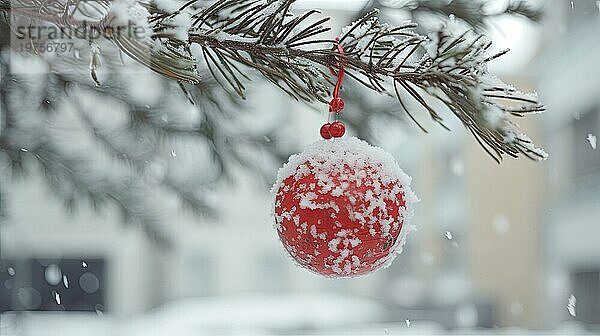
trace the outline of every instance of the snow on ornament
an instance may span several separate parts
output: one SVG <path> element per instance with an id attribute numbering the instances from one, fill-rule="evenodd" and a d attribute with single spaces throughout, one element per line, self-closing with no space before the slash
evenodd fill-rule
<path id="1" fill-rule="evenodd" d="M 290 255 L 299 265 L 319 274 L 332 277 L 351 277 L 367 274 L 391 264 L 396 255 L 401 252 L 407 236 L 414 227 L 409 223 L 413 213 L 413 206 L 418 200 L 410 188 L 411 178 L 403 172 L 390 154 L 359 139 L 353 137 L 318 141 L 310 146 L 301 154 L 293 155 L 279 171 L 276 182 L 273 187 L 275 227 L 283 245 Z"/>

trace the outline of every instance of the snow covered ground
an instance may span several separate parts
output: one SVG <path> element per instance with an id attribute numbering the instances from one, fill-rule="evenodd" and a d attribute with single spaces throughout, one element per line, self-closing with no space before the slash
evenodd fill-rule
<path id="1" fill-rule="evenodd" d="M 256 294 L 217 298 L 189 299 L 173 302 L 162 307 L 139 315 L 130 317 L 107 314 L 60 312 L 9 312 L 1 315 L 0 336 L 149 336 L 254 335 L 460 335 L 562 335 L 587 334 L 582 327 L 575 323 L 568 323 L 553 331 L 535 331 L 511 328 L 448 330 L 436 322 L 406 320 L 394 323 L 380 323 L 386 308 L 372 300 L 328 295 L 292 295 L 270 296 Z"/>

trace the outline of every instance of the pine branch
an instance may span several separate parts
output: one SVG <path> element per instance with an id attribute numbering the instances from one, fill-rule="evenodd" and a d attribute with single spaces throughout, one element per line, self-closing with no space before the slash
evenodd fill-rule
<path id="1" fill-rule="evenodd" d="M 230 68 L 234 62 L 256 69 L 296 99 L 326 101 L 328 96 L 326 68 L 337 66 L 338 58 L 344 63 L 348 76 L 376 92 L 388 93 L 390 80 L 400 103 L 405 106 L 399 92 L 406 92 L 427 112 L 434 121 L 445 127 L 440 112 L 431 107 L 428 97 L 435 97 L 445 105 L 475 137 L 485 150 L 498 162 L 506 155 L 516 157 L 523 155 L 536 160 L 545 158 L 547 154 L 533 146 L 530 139 L 517 133 L 509 119 L 509 115 L 521 117 L 544 110 L 535 96 L 521 93 L 487 73 L 486 63 L 503 54 L 491 55 L 487 53 L 491 44 L 482 36 L 469 31 L 456 38 L 443 33 L 430 39 L 414 32 L 415 24 L 409 23 L 394 28 L 378 22 L 377 11 L 368 13 L 344 31 L 340 41 L 346 52 L 345 56 L 338 55 L 336 49 L 317 46 L 332 43 L 319 37 L 321 32 L 329 29 L 321 25 L 327 20 L 314 19 L 315 24 L 305 24 L 303 29 L 299 28 L 299 19 L 288 12 L 292 1 L 270 2 L 243 0 L 244 10 L 236 19 L 224 20 L 217 14 L 226 11 L 239 1 L 222 1 L 203 12 L 197 18 L 189 36 L 190 43 L 197 43 L 205 52 L 220 55 L 221 62 L 205 59 L 209 66 L 215 67 L 236 92 L 244 91 L 240 80 Z M 315 66 L 319 68 L 313 70 L 320 85 L 313 85 L 300 74 Z M 297 41 L 304 41 L 304 45 L 318 45 L 312 48 L 300 48 Z M 299 17 L 305 20 L 318 13 L 314 12 Z M 500 100 L 510 101 L 512 107 L 505 106 Z M 412 119 L 423 129 L 410 112 L 406 109 Z M 252 13 L 251 19 L 246 18 L 247 13 Z M 266 11 L 271 15 L 260 14 Z"/>
<path id="2" fill-rule="evenodd" d="M 491 0 L 462 1 L 458 0 L 451 1 L 441 0 L 399 0 L 395 1 L 379 0 L 371 0 L 355 16 L 356 21 L 376 8 L 381 9 L 380 17 L 391 24 L 402 22 L 398 17 L 410 17 L 415 22 L 419 24 L 415 31 L 428 33 L 432 30 L 437 31 L 448 25 L 455 26 L 471 27 L 474 31 L 481 32 L 486 30 L 490 25 L 494 24 L 493 18 L 500 16 L 520 16 L 534 22 L 538 22 L 542 15 L 541 9 L 535 9 L 524 0 L 504 1 L 504 8 L 498 6 L 498 2 Z M 344 120 L 359 137 L 369 139 L 373 136 L 370 125 L 370 120 L 374 116 L 380 120 L 382 116 L 386 123 L 398 123 L 398 126 L 405 125 L 408 119 L 412 119 L 414 123 L 419 124 L 409 110 L 402 108 L 402 99 L 399 106 L 389 99 L 372 100 L 366 90 L 360 90 L 358 83 L 347 83 L 344 88 L 347 106 L 349 107 L 345 114 Z M 359 112 L 369 110 L 369 115 Z M 506 110 L 515 110 L 506 107 Z"/>
<path id="3" fill-rule="evenodd" d="M 330 20 L 314 10 L 298 16 L 293 15 L 291 10 L 294 0 L 232 0 L 218 1 L 204 9 L 194 8 L 194 2 L 188 2 L 172 14 L 142 2 L 119 0 L 125 2 L 129 12 L 145 13 L 146 24 L 154 34 L 142 43 L 120 36 L 108 36 L 122 51 L 145 66 L 175 80 L 196 83 L 195 67 L 186 66 L 194 57 L 203 60 L 213 76 L 219 83 L 243 97 L 248 76 L 241 67 L 247 67 L 255 70 L 296 100 L 309 102 L 316 101 L 327 102 L 331 85 L 328 68 L 336 67 L 339 60 L 344 63 L 348 76 L 368 88 L 380 93 L 396 92 L 401 105 L 407 106 L 400 98 L 400 92 L 406 92 L 429 114 L 433 121 L 445 127 L 441 114 L 430 106 L 430 97 L 436 97 L 457 117 L 491 156 L 499 163 L 504 154 L 515 157 L 522 155 L 535 159 L 545 158 L 545 153 L 533 146 L 527 137 L 518 134 L 508 116 L 523 116 L 544 110 L 535 97 L 521 93 L 488 74 L 485 64 L 499 55 L 487 55 L 490 44 L 482 36 L 469 32 L 455 38 L 442 33 L 431 40 L 414 32 L 415 25 L 411 23 L 392 28 L 378 22 L 376 10 L 369 13 L 343 31 L 340 42 L 347 54 L 341 57 L 322 34 L 331 30 L 326 24 Z M 29 17 L 28 18 L 72 25 L 79 23 L 58 18 L 58 9 Z M 157 41 L 162 46 L 160 50 L 178 50 L 179 54 L 154 54 L 144 46 L 155 45 Z M 181 38 L 181 28 L 173 30 L 179 16 L 187 17 L 192 25 L 183 27 L 187 36 Z M 110 9 L 96 24 L 100 26 L 120 16 Z M 528 7 L 519 4 L 509 7 L 511 13 L 528 13 Z M 434 1 L 418 3 L 431 8 Z M 21 7 L 15 14 L 22 15 L 27 7 Z M 462 1 L 453 1 L 454 6 L 465 5 Z M 510 101 L 510 108 L 504 105 L 503 101 Z M 481 3 L 474 11 L 482 11 Z M 46 20 L 46 16 L 53 16 L 54 20 Z"/>

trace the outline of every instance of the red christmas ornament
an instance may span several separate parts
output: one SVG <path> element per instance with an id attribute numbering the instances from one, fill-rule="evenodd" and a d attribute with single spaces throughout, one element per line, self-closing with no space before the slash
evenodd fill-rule
<path id="1" fill-rule="evenodd" d="M 310 146 L 302 153 L 291 157 L 279 172 L 276 182 L 272 189 L 275 199 L 274 207 L 275 227 L 286 250 L 301 266 L 319 274 L 334 277 L 349 277 L 367 274 L 390 264 L 404 244 L 408 233 L 414 228 L 408 223 L 413 214 L 413 203 L 418 200 L 410 188 L 410 179 L 388 153 L 356 138 L 321 140 Z"/>

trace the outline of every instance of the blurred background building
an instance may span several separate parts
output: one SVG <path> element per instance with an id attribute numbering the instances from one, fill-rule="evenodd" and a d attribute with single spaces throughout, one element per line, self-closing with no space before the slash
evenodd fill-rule
<path id="1" fill-rule="evenodd" d="M 576 1 L 555 6 L 549 13 L 543 31 L 544 47 L 540 58 L 537 84 L 550 113 L 543 120 L 548 147 L 553 153 L 554 159 L 548 161 L 542 216 L 543 230 L 540 235 L 542 258 L 540 262 L 543 270 L 540 286 L 544 290 L 540 302 L 544 308 L 541 313 L 544 325 L 553 326 L 564 317 L 564 310 L 557 308 L 559 303 L 572 293 L 577 299 L 577 320 L 599 327 L 600 320 L 600 246 L 596 238 L 600 229 L 600 155 L 596 148 L 596 137 L 600 132 L 600 81 L 597 75 L 599 70 L 600 44 L 586 41 L 598 41 L 600 1 Z"/>
<path id="2" fill-rule="evenodd" d="M 16 180 L 10 184 L 9 219 L 0 226 L 0 310 L 2 314 L 2 335 L 18 329 L 25 335 L 86 335 L 76 326 L 87 325 L 90 335 L 103 335 L 114 328 L 132 335 L 165 330 L 165 335 L 189 325 L 208 334 L 246 333 L 338 333 L 375 334 L 481 329 L 493 334 L 513 327 L 533 330 L 564 329 L 570 333 L 600 331 L 600 149 L 595 149 L 588 135 L 600 135 L 600 2 L 591 0 L 563 1 L 545 1 L 546 15 L 540 27 L 511 17 L 491 30 L 492 39 L 499 41 L 496 49 L 512 48 L 515 55 L 497 60 L 495 72 L 518 88 L 537 90 L 549 111 L 520 125 L 552 155 L 543 163 L 509 159 L 500 166 L 494 163 L 458 125 L 449 123 L 454 133 L 433 129 L 430 135 L 420 134 L 414 125 L 406 125 L 407 136 L 390 139 L 382 136 L 380 145 L 394 154 L 405 171 L 413 177 L 413 188 L 421 199 L 414 218 L 418 231 L 410 235 L 406 249 L 389 268 L 359 279 L 327 280 L 297 267 L 283 250 L 272 227 L 269 189 L 250 175 L 242 175 L 239 181 L 214 195 L 222 216 L 218 221 L 201 220 L 178 210 L 174 203 L 168 224 L 174 234 L 172 248 L 157 247 L 139 228 L 122 225 L 113 208 L 98 213 L 84 206 L 70 215 L 39 179 Z M 298 127 L 294 140 L 304 145 L 316 140 L 316 131 L 324 116 L 297 106 L 287 122 Z M 273 112 L 290 107 L 289 99 L 268 86 L 254 88 L 253 106 Z M 330 12 L 339 26 L 347 24 L 356 8 L 343 9 L 344 3 L 332 2 Z M 570 295 L 576 298 L 575 315 L 568 310 Z M 49 326 L 39 331 L 30 325 Z M 39 313 L 17 313 L 27 310 Z"/>

